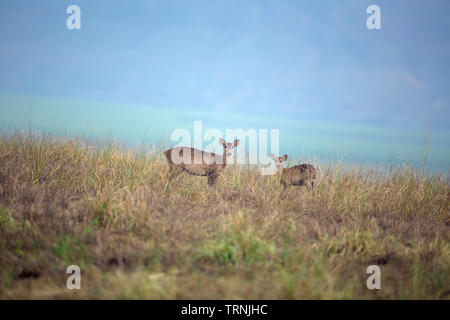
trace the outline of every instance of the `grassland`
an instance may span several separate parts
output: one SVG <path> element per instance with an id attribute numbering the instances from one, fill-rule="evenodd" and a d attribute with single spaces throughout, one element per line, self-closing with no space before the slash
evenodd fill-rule
<path id="1" fill-rule="evenodd" d="M 60 139 L 44 136 L 18 133 L 0 136 L 0 299 L 32 298 L 123 299 L 424 299 L 448 299 L 450 295 L 450 219 L 449 184 L 447 176 L 428 176 L 419 171 L 404 167 L 383 173 L 354 166 L 332 165 L 327 168 L 318 165 L 319 173 L 315 195 L 300 187 L 293 187 L 285 200 L 279 200 L 279 186 L 276 176 L 261 176 L 257 170 L 233 166 L 226 167 L 215 189 L 208 189 L 204 178 L 183 174 L 165 191 L 169 169 L 160 152 L 149 154 L 138 149 L 124 149 L 108 141 L 102 146 L 93 146 L 75 138 Z M 81 290 L 66 289 L 66 267 L 71 264 L 79 265 L 82 271 Z M 368 290 L 366 268 L 373 264 L 380 265 L 382 290 Z"/>

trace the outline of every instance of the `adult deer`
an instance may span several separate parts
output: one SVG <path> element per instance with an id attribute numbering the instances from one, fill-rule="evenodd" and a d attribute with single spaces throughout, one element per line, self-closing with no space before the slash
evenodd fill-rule
<path id="1" fill-rule="evenodd" d="M 284 169 L 283 166 L 283 162 L 287 160 L 288 156 L 286 153 L 283 157 L 278 157 L 272 154 L 270 156 L 272 160 L 274 160 L 277 166 L 278 171 L 278 175 L 280 179 L 280 184 L 283 185 L 283 189 L 280 195 L 280 198 L 284 198 L 286 191 L 289 186 L 308 186 L 313 193 L 314 190 L 314 181 L 317 175 L 317 171 L 312 165 L 308 164 L 302 164 L 288 168 Z"/>
<path id="2" fill-rule="evenodd" d="M 208 179 L 208 186 L 213 186 L 215 185 L 220 174 L 227 164 L 228 160 L 234 156 L 234 148 L 239 145 L 240 140 L 236 139 L 233 143 L 227 143 L 221 137 L 218 142 L 223 146 L 224 150 L 222 155 L 201 150 L 190 147 L 177 147 L 169 149 L 164 152 L 167 161 L 169 165 L 170 170 L 168 183 L 175 177 L 184 171 L 192 175 L 201 176 L 206 176 Z"/>

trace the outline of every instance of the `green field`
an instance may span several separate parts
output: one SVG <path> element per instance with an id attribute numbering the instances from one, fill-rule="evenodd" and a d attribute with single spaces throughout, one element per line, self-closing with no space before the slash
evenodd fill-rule
<path id="1" fill-rule="evenodd" d="M 292 187 L 286 199 L 279 200 L 280 187 L 276 176 L 261 176 L 257 170 L 236 166 L 228 166 L 220 177 L 216 187 L 208 189 L 205 178 L 182 174 L 165 190 L 168 177 L 168 167 L 160 151 L 150 154 L 138 149 L 125 149 L 108 141 L 101 147 L 75 138 L 66 139 L 20 133 L 0 136 L 0 299 L 74 298 L 79 299 L 450 299 L 450 195 L 448 175 L 428 175 L 419 170 L 401 166 L 382 173 L 363 166 L 346 166 L 341 163 L 329 165 L 315 163 L 319 172 L 315 194 L 302 187 Z M 81 269 L 81 290 L 66 289 L 66 267 L 77 264 Z M 366 286 L 368 265 L 379 265 L 381 269 L 381 290 L 369 290 Z"/>

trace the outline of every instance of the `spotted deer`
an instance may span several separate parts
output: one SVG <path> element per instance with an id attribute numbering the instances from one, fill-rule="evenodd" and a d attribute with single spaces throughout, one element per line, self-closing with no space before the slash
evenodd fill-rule
<path id="1" fill-rule="evenodd" d="M 271 159 L 275 161 L 278 171 L 278 175 L 280 180 L 280 184 L 283 185 L 283 189 L 280 195 L 280 198 L 284 198 L 288 187 L 292 185 L 293 186 L 306 186 L 310 188 L 313 193 L 314 190 L 314 181 L 317 175 L 317 171 L 312 165 L 308 164 L 302 164 L 288 168 L 284 169 L 283 166 L 283 162 L 287 160 L 288 156 L 286 153 L 283 157 L 278 157 L 272 154 L 270 154 Z"/>
<path id="2" fill-rule="evenodd" d="M 233 157 L 234 153 L 234 148 L 239 145 L 240 140 L 236 139 L 233 143 L 227 143 L 221 137 L 218 142 L 223 146 L 224 150 L 223 154 L 220 155 L 215 153 L 208 152 L 190 147 L 177 147 L 166 150 L 164 153 L 170 169 L 169 178 L 166 188 L 170 181 L 184 171 L 191 175 L 202 176 L 206 176 L 208 179 L 208 186 L 213 186 L 215 185 L 220 174 L 226 166 L 229 159 Z"/>

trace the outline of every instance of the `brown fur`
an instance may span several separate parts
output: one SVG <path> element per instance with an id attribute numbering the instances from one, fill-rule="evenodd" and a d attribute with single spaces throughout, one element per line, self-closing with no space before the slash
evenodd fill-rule
<path id="1" fill-rule="evenodd" d="M 186 172 L 192 175 L 201 176 L 206 176 L 208 179 L 208 185 L 211 186 L 215 185 L 220 174 L 227 164 L 227 152 L 231 152 L 233 148 L 239 144 L 239 140 L 237 139 L 232 143 L 227 143 L 222 139 L 218 140 L 222 145 L 224 149 L 223 155 L 212 153 L 189 147 L 177 147 L 166 150 L 164 153 L 170 169 L 170 174 L 168 183 L 182 172 Z M 175 163 L 173 159 L 180 159 L 181 163 Z"/>
<path id="2" fill-rule="evenodd" d="M 317 170 L 312 165 L 308 164 L 302 164 L 294 166 L 289 168 L 283 169 L 282 163 L 287 160 L 288 156 L 286 153 L 283 157 L 278 157 L 271 155 L 272 160 L 277 161 L 278 173 L 280 180 L 280 184 L 284 187 L 279 197 L 284 198 L 288 187 L 292 185 L 293 186 L 306 186 L 312 191 L 314 191 L 314 182 L 316 178 L 317 174 Z"/>

